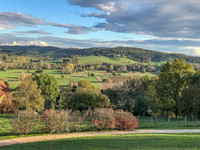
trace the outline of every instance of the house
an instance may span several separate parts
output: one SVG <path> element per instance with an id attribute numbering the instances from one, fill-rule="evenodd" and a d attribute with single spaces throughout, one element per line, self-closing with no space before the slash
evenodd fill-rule
<path id="1" fill-rule="evenodd" d="M 0 81 L 0 104 L 1 102 L 1 101 L 5 94 L 9 94 L 11 91 L 11 89 L 4 83 L 6 82 Z"/>

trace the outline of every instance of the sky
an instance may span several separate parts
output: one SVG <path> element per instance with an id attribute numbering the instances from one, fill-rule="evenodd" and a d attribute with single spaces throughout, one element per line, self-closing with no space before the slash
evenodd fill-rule
<path id="1" fill-rule="evenodd" d="M 125 0 L 0 0 L 0 45 L 27 45 L 54 46 L 64 48 L 76 47 L 80 48 L 91 47 L 114 47 L 119 46 L 136 47 L 160 51 L 170 53 L 181 53 L 189 55 L 200 56 L 200 0 Z"/>

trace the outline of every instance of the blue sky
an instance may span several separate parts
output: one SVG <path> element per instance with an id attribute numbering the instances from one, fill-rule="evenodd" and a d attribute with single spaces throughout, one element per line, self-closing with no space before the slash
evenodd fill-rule
<path id="1" fill-rule="evenodd" d="M 200 56 L 200 1 L 198 0 L 183 1 L 177 0 L 156 0 L 152 1 L 146 0 L 93 0 L 89 1 L 81 0 L 0 0 L 0 45 L 37 45 L 46 46 L 48 45 L 67 48 L 70 47 L 107 47 L 122 46 L 137 47 L 161 51 L 171 53 L 181 53 L 191 55 Z"/>

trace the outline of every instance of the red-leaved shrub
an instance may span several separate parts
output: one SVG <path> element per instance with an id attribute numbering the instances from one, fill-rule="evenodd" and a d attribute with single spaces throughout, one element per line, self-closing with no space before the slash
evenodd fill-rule
<path id="1" fill-rule="evenodd" d="M 70 131 L 80 131 L 80 128 L 82 124 L 82 117 L 80 112 L 78 111 L 74 111 L 76 112 L 71 112 L 70 115 L 70 121 L 69 119 L 70 123 Z"/>
<path id="2" fill-rule="evenodd" d="M 97 108 L 93 110 L 89 109 L 89 110 L 85 112 L 85 119 L 89 121 L 90 121 L 91 125 L 99 130 L 108 129 L 113 129 L 115 126 L 115 119 L 113 113 L 114 115 L 114 111 L 110 108 Z"/>
<path id="3" fill-rule="evenodd" d="M 135 118 L 131 112 L 126 112 L 123 110 L 115 110 L 114 116 L 115 120 L 115 128 L 119 130 L 134 129 L 138 127 L 138 122 L 136 118 Z"/>

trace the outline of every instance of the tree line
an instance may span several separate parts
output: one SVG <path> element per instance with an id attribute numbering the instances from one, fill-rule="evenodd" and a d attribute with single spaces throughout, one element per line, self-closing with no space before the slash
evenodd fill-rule
<path id="1" fill-rule="evenodd" d="M 122 109 L 131 112 L 136 115 L 166 116 L 177 117 L 186 117 L 188 116 L 192 118 L 196 117 L 200 117 L 200 71 L 195 71 L 193 65 L 186 63 L 184 59 L 175 59 L 174 61 L 163 64 L 159 73 L 158 76 L 153 77 L 145 76 L 141 78 L 133 78 L 123 83 L 123 85 L 101 91 L 97 89 L 90 83 L 83 80 L 79 81 L 77 85 L 69 85 L 68 87 L 59 89 L 55 77 L 41 73 L 26 77 L 13 93 L 12 97 L 8 96 L 3 99 L 0 106 L 0 110 L 5 113 L 15 111 L 15 109 L 21 110 L 28 109 L 40 112 L 46 109 L 69 109 L 83 111 L 89 108 L 110 107 L 114 109 Z"/>
<path id="2" fill-rule="evenodd" d="M 138 115 L 168 116 L 177 117 L 184 117 L 189 116 L 193 118 L 196 116 L 200 117 L 200 85 L 199 87 L 200 79 L 200 71 L 194 71 L 194 67 L 190 64 L 186 63 L 184 59 L 176 59 L 172 62 L 168 62 L 162 66 L 158 76 L 154 77 L 145 76 L 141 78 L 134 78 L 130 80 L 125 82 L 122 86 L 117 87 L 103 91 L 110 99 L 111 103 L 115 109 L 120 108 L 131 111 L 135 114 Z"/>

